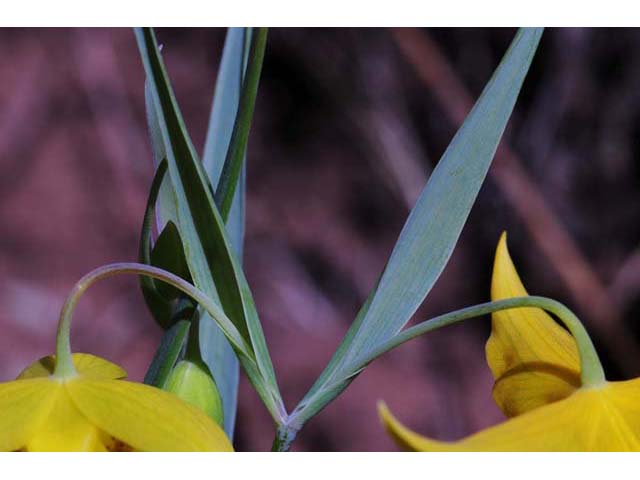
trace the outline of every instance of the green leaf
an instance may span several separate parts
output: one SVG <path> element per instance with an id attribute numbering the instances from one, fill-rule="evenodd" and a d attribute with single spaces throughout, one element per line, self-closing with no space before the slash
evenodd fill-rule
<path id="1" fill-rule="evenodd" d="M 230 141 L 223 167 L 215 194 L 216 203 L 223 218 L 227 219 L 242 167 L 255 105 L 266 45 L 267 35 L 267 28 L 259 28 L 251 37 L 251 46 L 249 56 L 250 60 L 247 66 L 246 74 L 242 82 L 242 91 Z"/>
<path id="2" fill-rule="evenodd" d="M 228 28 L 215 86 L 215 90 L 209 119 L 209 123 L 202 160 L 203 165 L 209 176 L 212 184 L 217 186 L 227 156 L 240 100 L 245 64 L 245 38 L 251 36 L 251 28 Z"/>
<path id="3" fill-rule="evenodd" d="M 217 186 L 227 155 L 240 100 L 243 76 L 249 49 L 250 28 L 228 28 L 217 78 L 202 162 L 212 184 Z M 200 350 L 203 359 L 214 377 L 222 398 L 224 414 L 224 427 L 228 436 L 232 439 L 235 424 L 239 378 L 239 365 L 235 354 L 222 332 L 204 310 L 199 324 Z M 232 247 L 238 259 L 242 259 L 243 253 L 244 221 L 245 215 L 244 203 L 246 187 L 245 181 L 246 159 L 245 154 L 239 181 L 225 227 Z"/>
<path id="4" fill-rule="evenodd" d="M 159 165 L 155 174 L 149 193 L 142 226 L 139 248 L 139 262 L 151 265 L 151 243 L 153 220 L 155 213 L 155 207 L 161 184 L 163 181 L 167 168 L 166 161 L 162 161 Z M 166 329 L 172 324 L 173 316 L 174 302 L 170 299 L 164 298 L 158 290 L 158 285 L 153 279 L 146 277 L 141 277 L 140 282 L 141 288 L 146 304 L 155 320 L 162 328 Z"/>
<path id="5" fill-rule="evenodd" d="M 148 203 L 147 208 L 151 207 L 156 210 L 156 198 L 158 203 L 156 215 L 158 231 L 162 230 L 167 222 L 172 221 L 177 224 L 176 199 L 175 194 L 172 189 L 170 180 L 162 171 L 160 180 L 155 193 L 153 205 Z M 154 163 L 156 166 L 156 176 L 160 172 L 162 163 L 166 158 L 166 153 L 158 120 L 158 116 L 151 95 L 151 87 L 147 78 L 145 81 L 145 108 L 147 120 L 147 125 L 151 141 Z"/>
<path id="6" fill-rule="evenodd" d="M 163 282 L 157 282 L 146 276 L 141 276 L 140 280 L 142 292 L 148 307 L 155 319 L 165 331 L 160 344 L 145 375 L 145 383 L 161 388 L 183 349 L 189 329 L 189 320 L 195 311 L 193 300 L 186 298 L 176 302 L 176 291 Z M 139 250 L 139 261 L 149 265 L 153 264 L 162 268 L 168 253 L 172 256 L 181 255 L 180 267 L 173 269 L 184 278 L 190 279 L 186 266 L 181 242 L 164 253 L 159 253 L 157 242 L 152 253 L 151 249 L 151 233 L 156 203 L 160 188 L 167 170 L 167 161 L 161 161 L 156 172 L 150 189 L 143 221 Z M 171 221 L 164 230 L 171 229 L 170 225 L 174 225 Z M 161 245 L 167 243 L 159 240 Z M 162 246 L 160 250 L 166 250 Z"/>
<path id="7" fill-rule="evenodd" d="M 362 362 L 373 351 L 398 333 L 410 319 L 431 289 L 443 270 L 451 255 L 488 170 L 539 42 L 542 29 L 521 29 L 477 102 L 440 160 L 407 220 L 381 277 L 328 366 L 292 415 L 291 421 L 301 425 L 340 393 L 362 369 Z"/>
<path id="8" fill-rule="evenodd" d="M 161 233 L 156 240 L 150 255 L 151 265 L 161 268 L 170 272 L 190 282 L 192 282 L 179 232 L 173 221 L 168 221 Z M 161 282 L 156 282 L 156 290 L 164 299 L 176 299 L 182 296 L 181 292 L 173 287 Z"/>
<path id="9" fill-rule="evenodd" d="M 252 28 L 236 28 L 228 29 L 217 79 L 214 97 L 212 106 L 202 162 L 212 184 L 217 186 L 226 160 L 240 102 L 241 90 L 249 54 L 250 44 L 252 36 Z M 245 221 L 246 165 L 246 146 L 245 153 L 238 183 L 229 215 L 226 221 L 226 229 L 231 243 L 239 259 L 243 258 L 244 225 Z"/>
<path id="10" fill-rule="evenodd" d="M 254 387 L 276 421 L 281 422 L 284 416 L 284 409 L 261 327 L 248 284 L 226 234 L 223 220 L 214 202 L 208 179 L 192 144 L 180 113 L 152 29 L 136 29 L 136 36 L 148 81 L 150 98 L 153 105 L 166 154 L 170 179 L 176 199 L 177 223 L 185 249 L 185 253 L 194 284 L 212 298 L 218 297 L 225 313 L 234 324 L 245 342 L 253 348 L 249 355 L 237 351 L 241 363 Z"/>

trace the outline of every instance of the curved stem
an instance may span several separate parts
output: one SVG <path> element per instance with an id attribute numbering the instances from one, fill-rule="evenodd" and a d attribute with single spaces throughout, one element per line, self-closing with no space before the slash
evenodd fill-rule
<path id="1" fill-rule="evenodd" d="M 533 296 L 517 297 L 476 305 L 442 315 L 416 325 L 405 330 L 383 344 L 371 353 L 361 364 L 360 369 L 380 355 L 420 335 L 461 321 L 507 309 L 526 307 L 536 307 L 547 311 L 555 315 L 568 329 L 576 341 L 581 367 L 581 382 L 583 387 L 591 387 L 601 385 L 605 380 L 604 372 L 595 348 L 586 330 L 583 325 L 573 312 L 560 302 L 545 297 Z"/>
<path id="2" fill-rule="evenodd" d="M 527 307 L 541 308 L 557 316 L 569 330 L 576 342 L 579 354 L 581 366 L 581 383 L 584 388 L 596 387 L 605 382 L 605 376 L 595 348 L 588 334 L 579 319 L 565 306 L 559 302 L 548 298 L 535 296 L 517 297 L 480 304 L 444 314 L 418 324 L 399 333 L 379 346 L 363 359 L 353 365 L 344 367 L 345 375 L 325 387 L 296 408 L 287 419 L 288 427 L 296 432 L 307 421 L 335 397 L 326 394 L 334 389 L 344 390 L 347 383 L 357 376 L 368 364 L 383 354 L 425 333 L 469 319 L 508 309 Z"/>
<path id="3" fill-rule="evenodd" d="M 164 270 L 147 265 L 135 263 L 116 263 L 97 268 L 80 279 L 70 293 L 61 311 L 58 325 L 56 343 L 56 365 L 54 371 L 54 377 L 65 378 L 76 375 L 77 373 L 72 361 L 70 344 L 70 324 L 73 313 L 82 294 L 93 284 L 98 280 L 119 274 L 129 274 L 144 275 L 166 282 L 184 293 L 200 304 L 218 324 L 231 343 L 239 352 L 252 360 L 251 350 L 239 332 L 220 307 L 204 293 L 183 279 Z"/>

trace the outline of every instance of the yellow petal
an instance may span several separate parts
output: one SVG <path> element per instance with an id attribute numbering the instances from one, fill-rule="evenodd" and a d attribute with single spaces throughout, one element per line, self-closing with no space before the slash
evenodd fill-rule
<path id="1" fill-rule="evenodd" d="M 378 402 L 378 413 L 382 423 L 388 433 L 394 440 L 398 446 L 404 450 L 411 451 L 438 451 L 436 447 L 442 443 L 433 441 L 412 431 L 400 423 L 391 413 L 387 406 L 384 402 Z M 429 448 L 433 443 L 435 448 Z M 446 452 L 446 448 L 441 450 Z"/>
<path id="2" fill-rule="evenodd" d="M 78 409 L 96 426 L 113 437 L 119 439 L 137 450 L 146 451 L 233 451 L 232 446 L 221 428 L 205 414 L 198 409 L 182 401 L 175 396 L 156 388 L 141 384 L 118 380 L 96 380 L 80 377 L 66 382 L 66 388 Z"/>
<path id="3" fill-rule="evenodd" d="M 27 443 L 27 450 L 34 452 L 106 451 L 105 444 L 111 443 L 111 439 L 85 417 L 75 406 L 67 391 L 63 382 L 50 380 L 50 383 L 54 385 L 53 406 L 46 418 Z"/>
<path id="4" fill-rule="evenodd" d="M 508 416 L 515 416 L 547 404 L 567 397 L 580 386 L 580 363 L 576 345 L 571 335 L 542 310 L 534 308 L 518 308 L 492 313 L 492 333 L 486 345 L 486 357 L 495 379 L 494 399 L 503 412 Z M 502 234 L 498 245 L 495 258 L 491 291 L 491 299 L 495 300 L 528 295 L 511 260 L 507 247 L 506 233 Z"/>
<path id="5" fill-rule="evenodd" d="M 126 378 L 127 374 L 122 368 L 115 364 L 99 357 L 90 354 L 78 353 L 73 353 L 72 359 L 78 373 L 84 376 L 97 379 L 119 379 Z M 43 358 L 33 363 L 23 370 L 18 377 L 18 379 L 23 379 L 41 377 L 47 377 L 51 375 L 55 367 L 55 356 L 51 355 Z"/>
<path id="6" fill-rule="evenodd" d="M 640 451 L 640 408 L 638 402 L 640 395 L 639 378 L 632 381 L 611 383 L 597 389 L 580 389 L 565 399 L 531 411 L 457 442 L 440 442 L 423 437 L 406 428 L 395 419 L 384 405 L 380 405 L 379 412 L 384 425 L 400 446 L 406 449 L 421 451 Z"/>
<path id="7" fill-rule="evenodd" d="M 8 382 L 0 384 L 0 451 L 12 451 L 25 449 L 29 440 L 47 417 L 52 407 L 56 394 L 56 389 L 53 383 L 45 379 L 33 379 Z"/>

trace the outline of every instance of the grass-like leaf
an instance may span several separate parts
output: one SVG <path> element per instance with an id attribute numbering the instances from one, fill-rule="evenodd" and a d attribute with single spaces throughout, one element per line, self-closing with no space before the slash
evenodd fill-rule
<path id="1" fill-rule="evenodd" d="M 217 78 L 202 161 L 205 170 L 209 177 L 211 184 L 217 186 L 228 152 L 239 104 L 251 37 L 251 28 L 228 28 Z M 227 435 L 232 439 L 235 424 L 239 376 L 239 365 L 235 354 L 219 327 L 209 319 L 204 318 L 199 322 L 200 349 L 203 361 L 207 364 L 215 379 L 222 398 L 224 413 L 224 425 Z M 238 259 L 243 258 L 243 249 L 245 214 L 245 185 L 246 153 L 243 158 L 237 187 L 225 226 L 232 247 Z M 207 313 L 203 311 L 201 315 L 209 317 Z"/>
<path id="2" fill-rule="evenodd" d="M 241 363 L 253 385 L 276 421 L 281 421 L 284 415 L 284 409 L 261 326 L 247 282 L 226 233 L 224 222 L 214 202 L 208 178 L 199 160 L 184 124 L 163 63 L 153 31 L 147 28 L 136 30 L 136 37 L 147 77 L 149 95 L 155 114 L 166 156 L 171 184 L 176 200 L 177 225 L 185 248 L 185 253 L 194 284 L 212 298 L 218 297 L 226 314 L 236 327 L 246 344 L 252 348 L 250 352 L 237 351 Z"/>
<path id="3" fill-rule="evenodd" d="M 267 38 L 267 28 L 259 28 L 251 36 L 249 60 L 242 82 L 242 93 L 240 97 L 232 133 L 215 194 L 216 203 L 223 218 L 227 219 L 242 167 L 255 105 Z"/>
<path id="4" fill-rule="evenodd" d="M 210 115 L 202 162 L 212 184 L 217 190 L 223 168 L 226 160 L 239 107 L 243 81 L 249 54 L 252 32 L 252 28 L 228 28 L 216 83 L 215 92 Z M 226 223 L 227 234 L 238 258 L 243 259 L 244 224 L 245 220 L 246 164 L 246 142 L 245 152 L 241 170 L 231 208 Z"/>
<path id="5" fill-rule="evenodd" d="M 155 174 L 149 193 L 141 231 L 139 247 L 139 256 L 138 260 L 142 263 L 151 264 L 151 246 L 152 232 L 155 213 L 155 207 L 159 193 L 167 168 L 166 161 L 159 164 Z M 164 327 L 170 325 L 173 312 L 173 302 L 169 299 L 162 297 L 158 290 L 156 282 L 152 279 L 147 277 L 140 277 L 141 288 L 146 304 L 157 323 Z"/>
<path id="6" fill-rule="evenodd" d="M 485 177 L 511 113 L 542 33 L 542 29 L 521 29 L 477 102 L 441 158 L 406 222 L 383 273 L 338 350 L 321 376 L 293 413 L 290 421 L 298 427 L 316 413 L 340 393 L 361 370 L 363 361 L 382 344 L 395 336 L 411 318 L 439 277 L 450 257 Z"/>

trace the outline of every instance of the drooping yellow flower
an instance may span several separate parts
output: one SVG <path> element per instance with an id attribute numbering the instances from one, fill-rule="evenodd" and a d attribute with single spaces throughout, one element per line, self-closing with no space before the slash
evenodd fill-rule
<path id="1" fill-rule="evenodd" d="M 575 341 L 571 335 L 543 310 L 535 308 L 519 308 L 492 313 L 492 333 L 486 345 L 487 361 L 495 379 L 493 394 L 494 399 L 503 412 L 509 417 L 517 415 L 568 396 L 580 387 L 580 361 Z M 497 247 L 494 264 L 491 289 L 491 297 L 492 301 L 528 295 L 513 264 L 507 248 L 506 233 L 503 233 Z"/>
<path id="2" fill-rule="evenodd" d="M 62 375 L 55 375 L 55 357 L 46 357 L 28 367 L 20 375 L 17 380 L 0 384 L 0 451 L 110 451 L 127 450 L 150 451 L 233 451 L 232 446 L 221 428 L 202 411 L 182 401 L 174 395 L 151 386 L 125 381 L 126 373 L 117 365 L 90 354 L 74 354 L 72 358 L 75 371 Z"/>
<path id="3" fill-rule="evenodd" d="M 494 398 L 505 414 L 513 418 L 456 442 L 441 442 L 424 437 L 406 428 L 394 418 L 384 403 L 379 405 L 379 412 L 385 427 L 399 445 L 406 449 L 422 451 L 640 451 L 640 378 L 622 382 L 606 382 L 590 339 L 577 341 L 543 311 L 535 308 L 519 308 L 493 313 L 492 332 L 486 348 L 487 359 L 495 379 Z M 526 292 L 511 261 L 503 234 L 497 249 L 492 284 L 492 300 L 523 296 Z"/>

